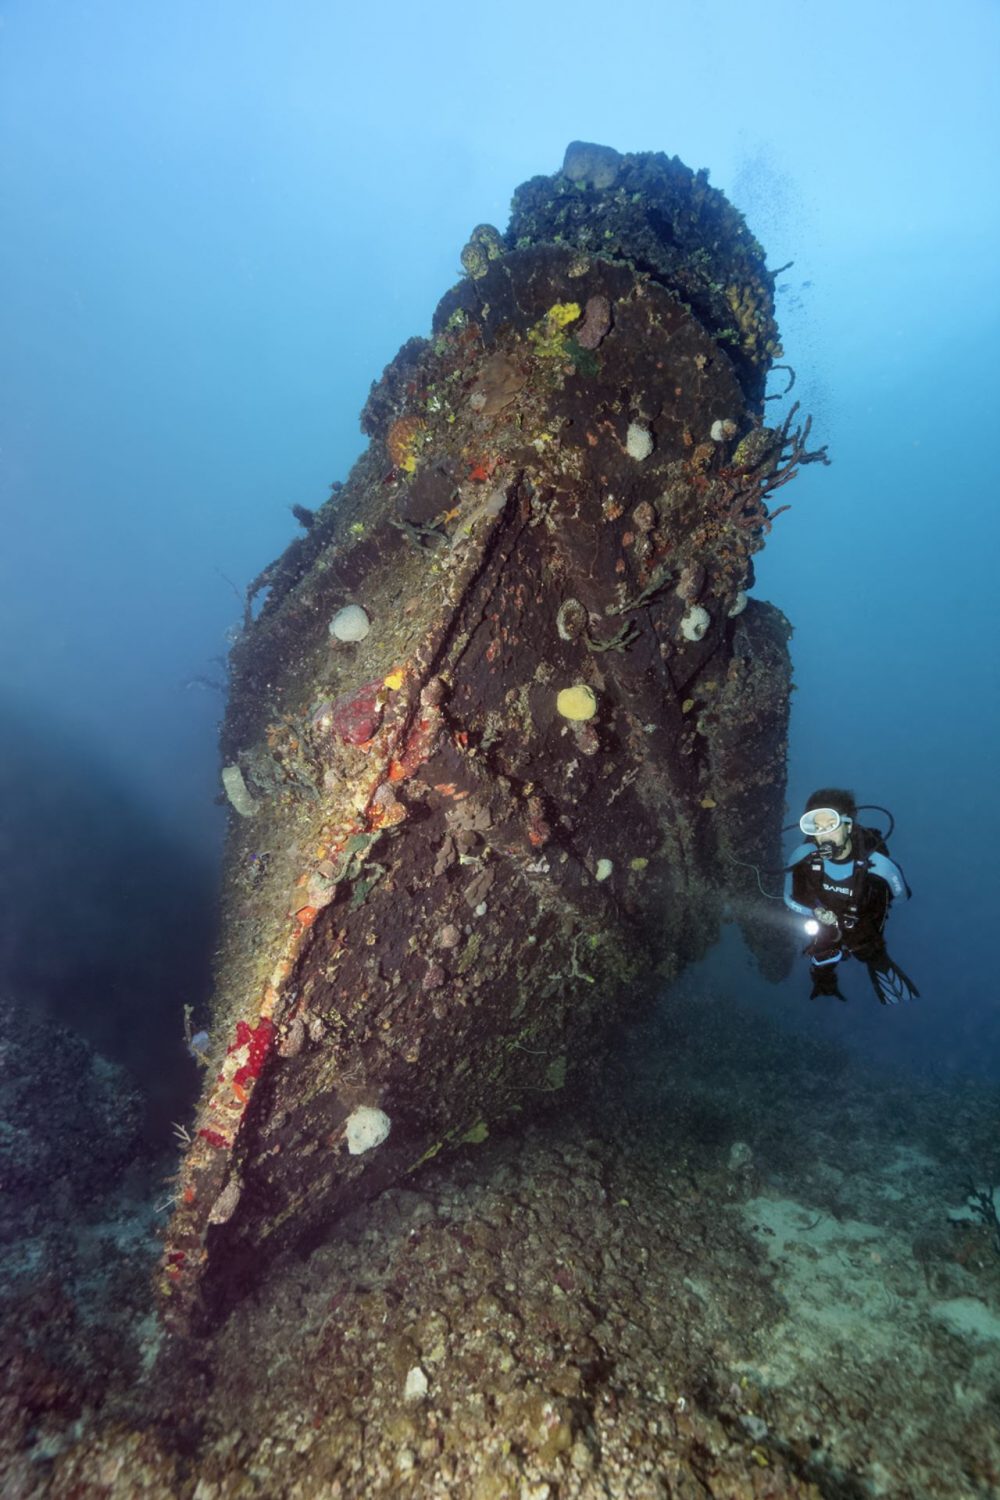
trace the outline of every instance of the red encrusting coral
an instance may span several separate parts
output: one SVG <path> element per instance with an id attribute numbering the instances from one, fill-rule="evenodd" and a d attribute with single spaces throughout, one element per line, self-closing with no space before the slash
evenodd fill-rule
<path id="1" fill-rule="evenodd" d="M 242 1086 L 248 1081 L 258 1077 L 273 1040 L 275 1027 L 269 1018 L 263 1017 L 254 1029 L 244 1019 L 237 1022 L 235 1042 L 226 1050 L 230 1054 L 245 1046 L 248 1050 L 247 1061 L 237 1069 L 233 1077 L 233 1083 Z"/>
<path id="2" fill-rule="evenodd" d="M 384 682 L 380 678 L 371 681 L 337 700 L 330 711 L 330 727 L 333 733 L 344 742 L 356 746 L 364 744 L 373 737 L 379 726 L 382 715 L 382 705 L 378 698 Z"/>

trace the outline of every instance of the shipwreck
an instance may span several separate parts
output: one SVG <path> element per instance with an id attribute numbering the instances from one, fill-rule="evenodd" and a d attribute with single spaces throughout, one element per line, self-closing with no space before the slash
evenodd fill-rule
<path id="1" fill-rule="evenodd" d="M 465 276 L 438 304 L 430 337 L 410 339 L 374 385 L 361 417 L 369 447 L 284 553 L 251 586 L 245 627 L 233 650 L 222 750 L 230 810 L 218 969 L 203 1092 L 180 1169 L 158 1277 L 168 1324 L 181 1331 L 210 1327 L 281 1255 L 313 1245 L 347 1210 L 455 1148 L 466 1149 L 597 1074 L 602 1048 L 635 1008 L 713 943 L 727 909 L 736 913 L 765 973 L 783 973 L 785 941 L 759 919 L 748 864 L 779 865 L 790 676 L 787 620 L 751 594 L 754 558 L 780 508 L 773 498 L 815 453 L 794 408 L 768 423 L 764 383 L 781 352 L 765 255 L 738 210 L 674 157 L 573 144 L 560 171 L 518 188 L 507 231 L 479 225 L 461 255 Z"/>

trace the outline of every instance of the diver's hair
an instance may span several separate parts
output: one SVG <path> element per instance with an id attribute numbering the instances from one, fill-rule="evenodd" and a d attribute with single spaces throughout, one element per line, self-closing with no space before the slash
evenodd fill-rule
<path id="1" fill-rule="evenodd" d="M 833 787 L 823 787 L 811 794 L 805 805 L 804 812 L 819 808 L 832 808 L 845 817 L 856 820 L 857 816 L 857 805 L 854 793 L 848 789 Z"/>

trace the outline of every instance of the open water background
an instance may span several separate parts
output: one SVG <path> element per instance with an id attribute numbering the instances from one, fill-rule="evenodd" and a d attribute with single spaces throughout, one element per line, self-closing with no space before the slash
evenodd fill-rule
<path id="1" fill-rule="evenodd" d="M 0 678 L 9 918 L 44 947 L 51 899 L 84 936 L 96 926 L 62 860 L 100 872 L 106 834 L 141 906 L 173 913 L 177 887 L 210 888 L 224 820 L 216 798 L 220 660 L 241 611 L 236 595 L 296 534 L 290 504 L 319 505 L 363 447 L 357 417 L 370 384 L 406 337 L 425 332 L 473 224 L 506 224 L 509 195 L 528 176 L 556 171 L 572 138 L 679 155 L 736 201 L 782 274 L 779 315 L 799 397 L 835 464 L 803 472 L 758 564 L 759 590 L 793 620 L 796 681 L 789 789 L 793 811 L 813 785 L 839 781 L 897 814 L 894 846 L 917 895 L 891 922 L 891 948 L 924 990 L 919 1006 L 881 1013 L 859 983 L 852 1005 L 816 1014 L 801 974 L 777 989 L 760 985 L 731 941 L 709 959 L 708 977 L 790 1026 L 840 1034 L 857 1051 L 917 1070 L 1000 1074 L 996 989 L 997 500 L 996 399 L 1000 10 L 991 0 L 741 4 L 734 0 L 565 5 L 509 0 L 500 13 L 446 0 L 429 8 L 390 3 L 347 16 L 319 0 L 124 2 L 0 4 L 0 282 L 5 333 L 0 345 Z M 96 990 L 201 996 L 206 977 L 190 957 L 179 972 L 75 975 L 58 987 L 68 1020 Z M 41 992 L 32 962 L 6 941 L 4 979 Z M 97 901 L 105 921 L 117 898 L 112 877 Z"/>

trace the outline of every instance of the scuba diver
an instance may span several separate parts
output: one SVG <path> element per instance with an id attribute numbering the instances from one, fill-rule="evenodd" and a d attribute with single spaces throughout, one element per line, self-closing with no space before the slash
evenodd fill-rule
<path id="1" fill-rule="evenodd" d="M 807 919 L 806 928 L 812 939 L 804 952 L 810 956 L 811 1000 L 827 996 L 845 999 L 839 988 L 839 965 L 850 955 L 865 963 L 879 1003 L 885 1005 L 920 996 L 916 986 L 887 954 L 883 933 L 893 898 L 912 894 L 900 867 L 890 858 L 883 834 L 857 823 L 858 806 L 852 793 L 840 788 L 821 788 L 810 796 L 798 826 L 809 841 L 796 847 L 785 873 L 784 904 Z"/>

